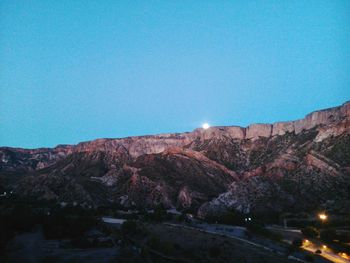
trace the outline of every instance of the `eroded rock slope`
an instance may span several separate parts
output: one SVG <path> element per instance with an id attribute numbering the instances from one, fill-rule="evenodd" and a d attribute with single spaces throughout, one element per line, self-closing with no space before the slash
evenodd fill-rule
<path id="1" fill-rule="evenodd" d="M 70 202 L 95 206 L 117 203 L 125 206 L 152 207 L 160 203 L 170 207 L 198 209 L 199 214 L 217 213 L 228 208 L 234 208 L 244 212 L 259 211 L 283 211 L 288 210 L 303 211 L 325 206 L 341 211 L 349 211 L 350 187 L 350 101 L 341 106 L 311 113 L 301 120 L 268 124 L 254 124 L 245 128 L 236 126 L 212 127 L 206 130 L 199 129 L 186 133 L 131 137 L 118 139 L 102 139 L 71 145 L 60 145 L 55 148 L 25 149 L 4 147 L 0 149 L 0 189 L 12 191 L 19 195 L 40 199 Z"/>

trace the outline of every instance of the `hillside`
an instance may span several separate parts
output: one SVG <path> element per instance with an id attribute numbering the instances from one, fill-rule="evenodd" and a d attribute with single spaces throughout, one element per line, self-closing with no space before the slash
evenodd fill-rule
<path id="1" fill-rule="evenodd" d="M 54 148 L 24 149 L 5 147 L 0 148 L 0 190 L 13 192 L 19 196 L 92 206 L 119 204 L 126 207 L 151 208 L 161 203 L 167 207 L 193 209 L 203 216 L 212 213 L 217 213 L 231 207 L 243 212 L 276 211 L 307 211 L 323 207 L 341 212 L 350 212 L 350 101 L 341 106 L 311 113 L 300 120 L 270 124 L 254 124 L 245 128 L 236 126 L 214 127 L 207 129 L 199 129 L 186 133 L 131 137 L 118 139 L 102 139 L 71 145 L 60 145 Z"/>

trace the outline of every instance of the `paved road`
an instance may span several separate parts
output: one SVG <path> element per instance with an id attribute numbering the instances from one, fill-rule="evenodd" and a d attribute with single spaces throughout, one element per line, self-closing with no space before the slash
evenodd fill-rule
<path id="1" fill-rule="evenodd" d="M 340 256 L 335 253 L 330 249 L 328 248 L 324 248 L 320 245 L 312 244 L 307 244 L 309 245 L 304 245 L 302 248 L 305 250 L 312 252 L 314 252 L 317 250 L 321 250 L 322 252 L 323 253 L 319 255 L 333 262 L 338 263 L 349 263 L 350 261 L 350 260 Z"/>
<path id="2" fill-rule="evenodd" d="M 323 244 L 309 241 L 308 243 L 304 242 L 302 249 L 303 249 L 310 252 L 315 253 L 316 250 L 319 250 L 323 253 L 319 254 L 319 255 L 328 260 L 338 263 L 349 263 L 350 261 L 350 260 L 343 257 L 339 255 L 330 249 L 329 248 L 325 248 L 324 249 Z M 300 230 L 294 229 L 290 229 L 288 228 L 286 229 L 274 226 L 270 226 L 267 228 L 273 231 L 276 231 L 283 235 L 284 239 L 285 239 L 290 243 L 296 238 L 304 239 L 303 238 L 303 236 Z"/>

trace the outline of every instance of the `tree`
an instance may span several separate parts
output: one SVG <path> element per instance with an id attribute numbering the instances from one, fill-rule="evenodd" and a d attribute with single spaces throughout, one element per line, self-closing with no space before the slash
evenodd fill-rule
<path id="1" fill-rule="evenodd" d="M 305 254 L 305 260 L 309 262 L 313 262 L 314 261 L 314 257 L 311 255 L 307 254 L 306 256 Z"/>
<path id="2" fill-rule="evenodd" d="M 234 225 L 242 225 L 244 222 L 244 218 L 242 214 L 234 210 L 229 210 L 231 211 L 227 211 L 222 217 L 220 221 L 225 224 Z"/>
<path id="3" fill-rule="evenodd" d="M 127 235 L 128 234 L 135 234 L 137 231 L 137 225 L 135 221 L 131 220 L 126 220 L 122 225 L 121 229 L 123 233 Z"/>
<path id="4" fill-rule="evenodd" d="M 210 257 L 215 258 L 219 257 L 221 253 L 221 251 L 220 247 L 216 246 L 214 246 L 209 249 L 209 253 Z"/>
<path id="5" fill-rule="evenodd" d="M 153 249 L 158 250 L 160 248 L 161 244 L 160 240 L 158 236 L 152 235 L 149 240 L 148 243 L 149 247 Z"/>
<path id="6" fill-rule="evenodd" d="M 333 229 L 327 229 L 322 231 L 321 230 L 320 236 L 321 240 L 326 241 L 334 241 L 332 240 L 337 239 L 337 234 L 335 230 Z"/>
<path id="7" fill-rule="evenodd" d="M 302 240 L 300 239 L 294 239 L 292 243 L 292 244 L 293 247 L 297 247 L 298 248 L 302 246 Z"/>
<path id="8" fill-rule="evenodd" d="M 319 235 L 319 231 L 316 228 L 312 227 L 305 227 L 307 228 L 303 228 L 301 231 L 305 237 L 310 238 L 314 238 L 318 236 Z"/>

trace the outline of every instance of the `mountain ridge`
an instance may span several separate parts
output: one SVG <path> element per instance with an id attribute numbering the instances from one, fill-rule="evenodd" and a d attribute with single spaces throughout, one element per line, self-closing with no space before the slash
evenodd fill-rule
<path id="1" fill-rule="evenodd" d="M 295 131 L 297 133 L 305 129 L 309 129 L 320 124 L 327 124 L 328 122 L 327 117 L 333 114 L 339 117 L 348 117 L 350 114 L 350 101 L 345 101 L 342 105 L 313 111 L 305 115 L 304 118 L 290 121 L 279 121 L 272 123 L 253 123 L 246 126 L 246 127 L 234 125 L 224 126 L 211 126 L 210 129 L 226 129 L 230 128 L 235 132 L 239 133 L 235 136 L 240 139 L 244 139 L 247 132 L 252 134 L 252 131 L 249 132 L 249 128 L 254 130 L 257 127 L 265 127 L 271 126 L 272 128 L 271 132 L 269 132 L 269 136 L 280 135 L 285 134 L 282 132 L 291 132 Z M 60 148 L 69 148 L 80 145 L 97 141 L 122 140 L 148 138 L 165 138 L 189 135 L 200 132 L 203 128 L 197 128 L 190 132 L 170 133 L 163 133 L 152 135 L 147 135 L 131 136 L 116 138 L 101 138 L 80 142 L 76 144 L 58 144 L 57 146 L 53 147 L 25 148 L 20 147 L 0 146 L 0 149 L 6 148 L 11 149 L 31 151 L 36 151 Z M 260 136 L 265 137 L 263 131 Z M 301 123 L 306 125 L 297 125 Z M 296 124 L 297 129 L 294 128 Z M 243 132 L 239 134 L 241 130 Z M 252 138 L 251 136 L 246 138 Z"/>
<path id="2" fill-rule="evenodd" d="M 291 207 L 296 211 L 321 207 L 331 203 L 340 211 L 348 211 L 350 168 L 350 101 L 340 106 L 307 114 L 304 119 L 288 122 L 279 122 L 272 124 L 253 124 L 244 128 L 236 126 L 217 126 L 206 129 L 198 128 L 191 132 L 140 136 L 112 139 L 99 139 L 72 145 L 59 145 L 55 148 L 21 149 L 6 147 L 0 147 L 0 188 L 13 191 L 21 196 L 60 202 L 97 206 L 116 203 L 126 207 L 153 207 L 161 203 L 167 207 L 175 207 L 181 209 L 193 209 L 203 216 L 233 208 L 243 212 L 260 211 L 283 211 Z M 302 200 L 309 200 L 305 205 Z"/>

